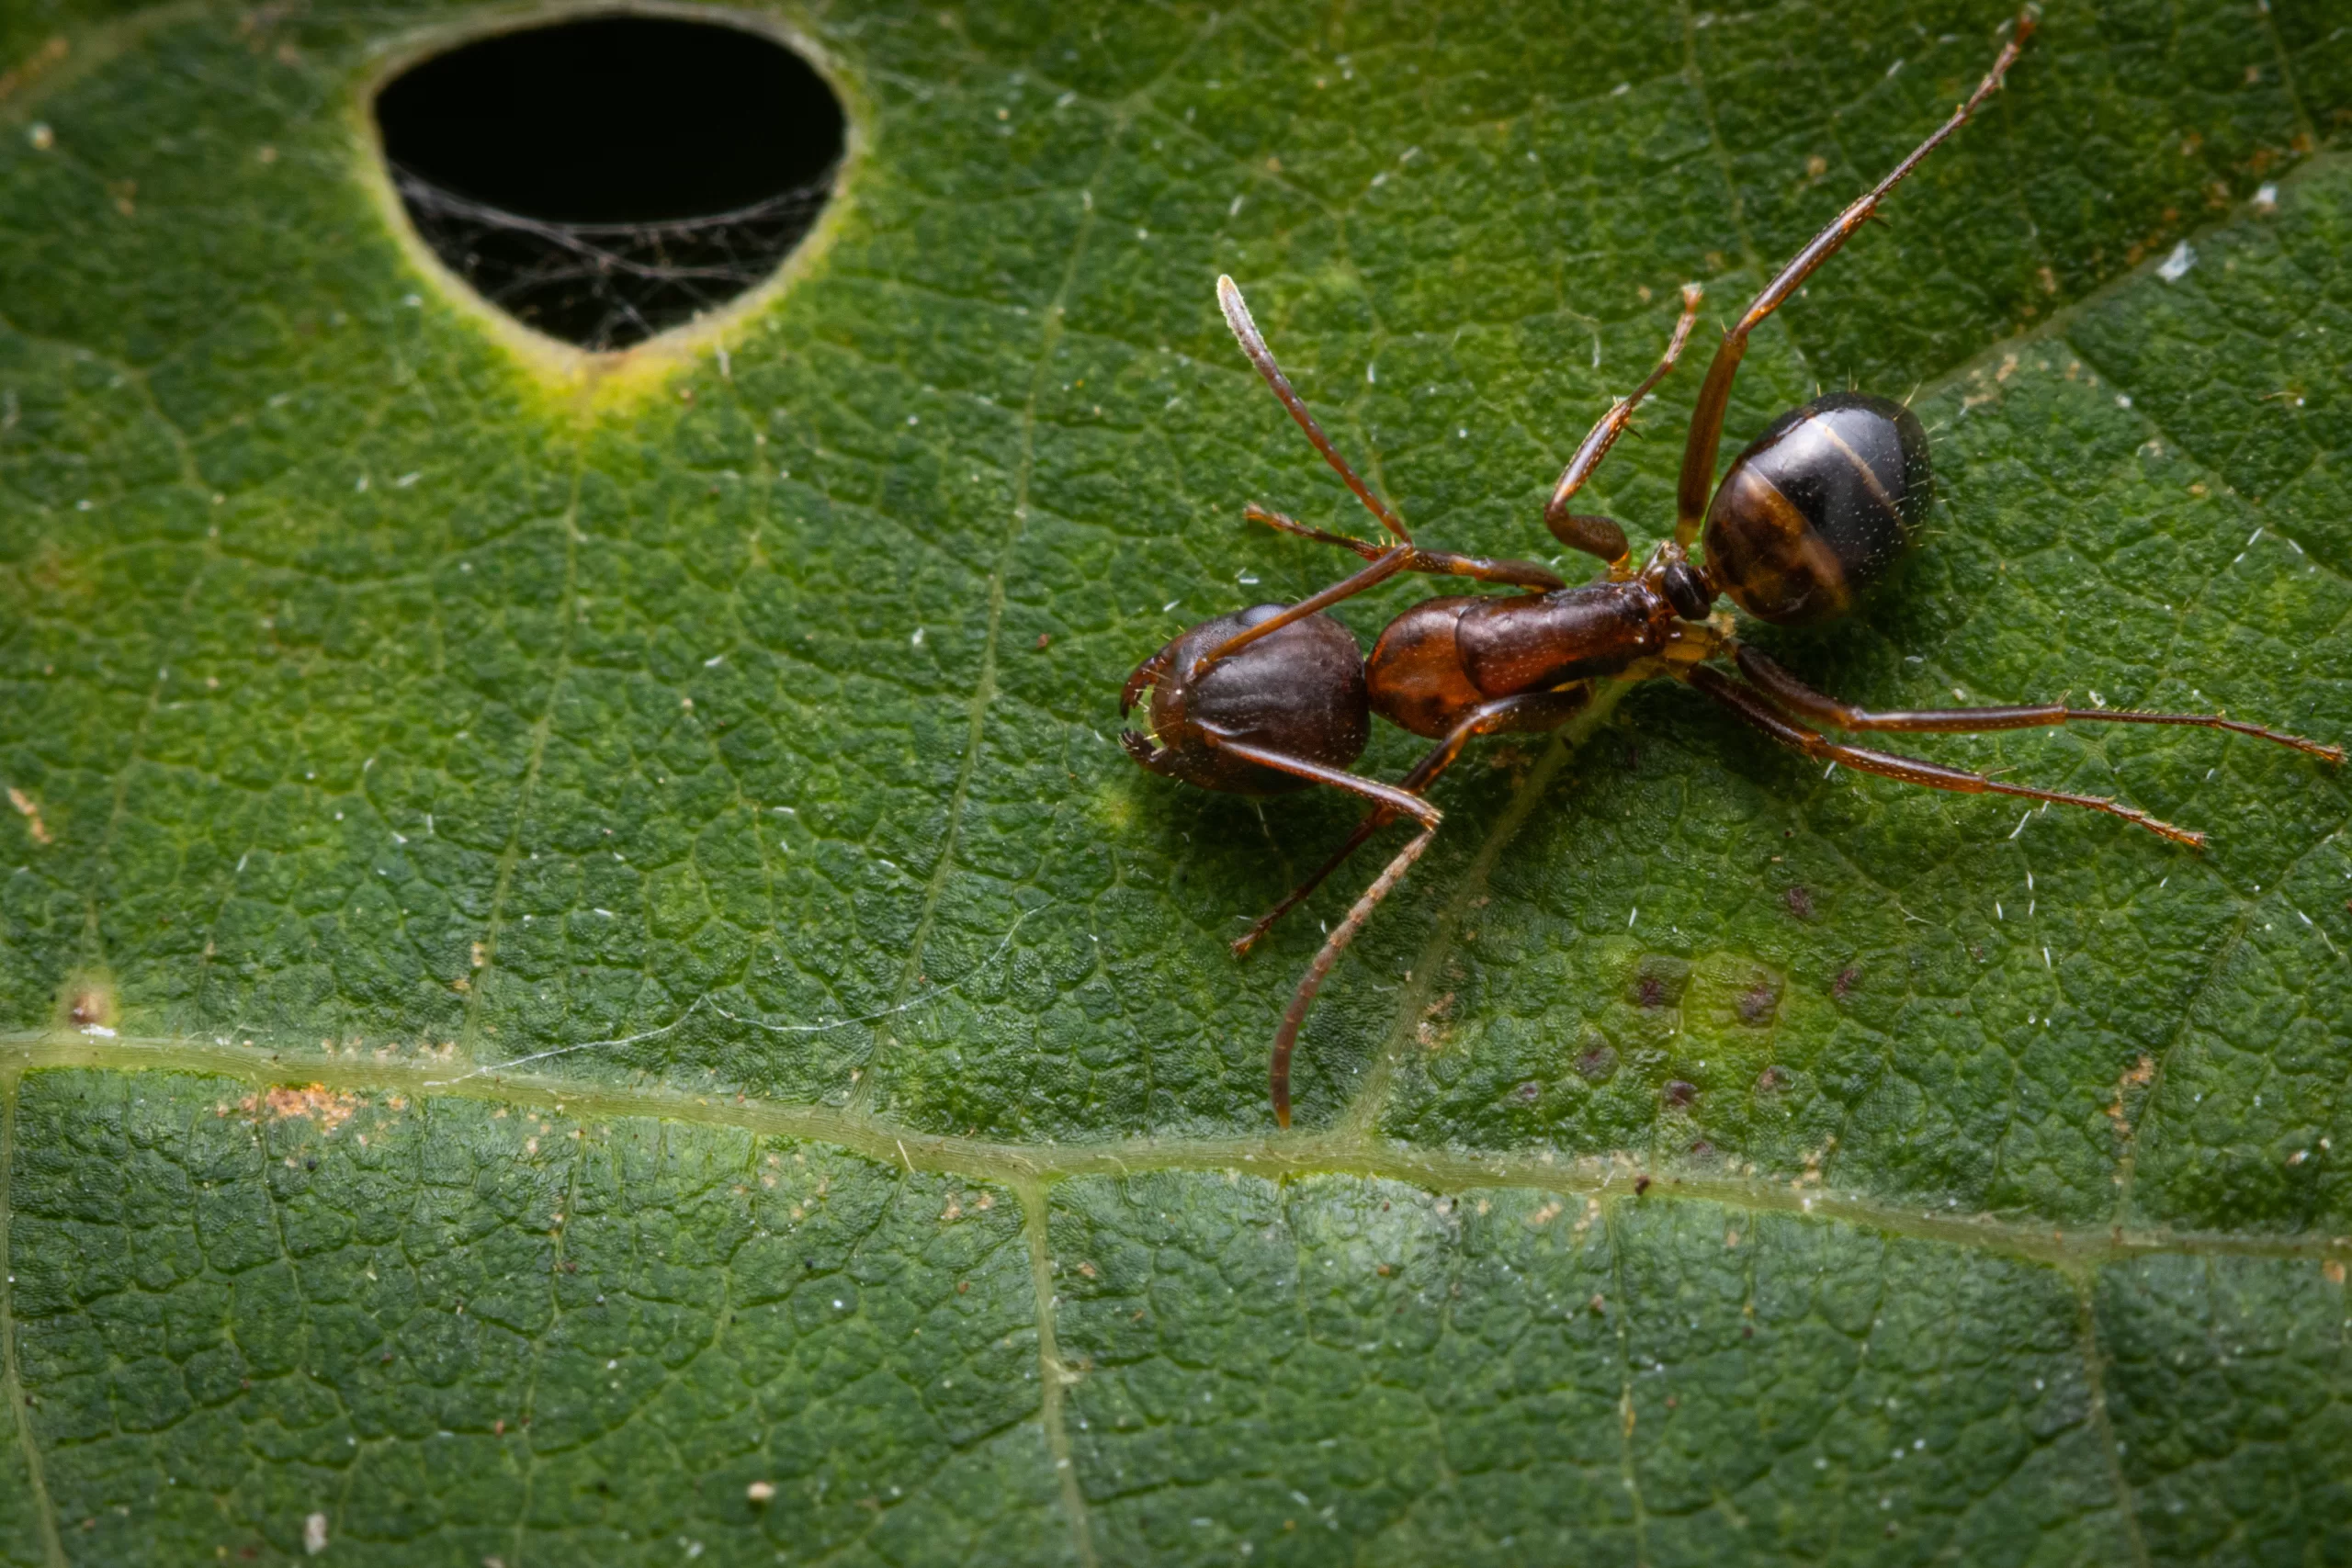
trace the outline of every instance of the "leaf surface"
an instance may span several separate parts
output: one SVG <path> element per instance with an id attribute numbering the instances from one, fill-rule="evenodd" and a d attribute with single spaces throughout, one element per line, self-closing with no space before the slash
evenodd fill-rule
<path id="1" fill-rule="evenodd" d="M 2201 856 L 2105 819 L 1818 773 L 1677 687 L 1616 689 L 1559 737 L 1487 744 L 1439 786 L 1445 833 L 1336 973 L 1300 1044 L 1298 1132 L 1272 1132 L 1264 1051 L 1337 886 L 1240 966 L 1224 944 L 1347 831 L 1346 802 L 1204 796 L 1135 770 L 1114 743 L 1118 681 L 1184 625 L 1336 577 L 1329 553 L 1244 525 L 1242 501 L 1360 526 L 1223 333 L 1209 285 L 1233 273 L 1304 393 L 1428 541 L 1479 554 L 1546 555 L 1540 503 L 1583 428 L 1655 358 L 1686 278 L 1723 314 L 1970 88 L 1993 53 L 1999 6 L 1185 8 L 809 6 L 767 14 L 823 56 L 860 133 L 833 211 L 783 287 L 697 332 L 590 368 L 518 344 L 407 241 L 364 125 L 387 63 L 506 14 L 440 5 L 265 7 L 35 0 L 0 26 L 0 976 L 6 1086 L 0 1551 L 33 1563 L 344 1558 L 372 1562 L 2325 1562 L 2352 1555 L 2352 1350 L 2346 1345 L 2352 883 L 2343 780 L 2312 759 L 2210 732 L 2098 726 L 1919 741 L 1939 761 L 2131 803 L 2213 835 Z M 2322 4 L 2052 6 L 2013 84 L 1756 340 L 1724 454 L 1818 386 L 1914 397 L 1939 475 L 1931 537 L 1896 593 L 1829 629 L 1756 637 L 1804 677 L 1876 707 L 2051 700 L 2229 713 L 2333 740 L 2351 734 L 2352 172 L 2352 45 Z M 1695 371 L 1685 368 L 1589 492 L 1644 544 L 1664 528 Z M 1427 585 L 1395 584 L 1342 612 L 1364 638 Z M 1385 732 L 1363 767 L 1394 777 L 1415 748 Z"/>

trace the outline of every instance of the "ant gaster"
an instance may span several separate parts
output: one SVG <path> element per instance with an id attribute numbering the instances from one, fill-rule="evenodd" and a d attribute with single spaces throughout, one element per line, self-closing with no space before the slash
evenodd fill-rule
<path id="1" fill-rule="evenodd" d="M 1971 97 L 1882 180 L 1794 254 L 1724 335 L 1698 395 L 1680 466 L 1675 534 L 1636 569 L 1618 523 L 1568 509 L 1643 400 L 1673 367 L 1695 322 L 1702 290 L 1687 284 L 1680 315 L 1659 365 L 1596 423 L 1565 469 L 1545 509 L 1545 524 L 1562 543 L 1610 563 L 1604 578 L 1573 588 L 1538 564 L 1426 550 L 1338 453 L 1277 365 L 1230 277 L 1218 279 L 1221 310 L 1243 350 L 1308 439 L 1392 539 L 1385 547 L 1328 533 L 1252 505 L 1245 515 L 1279 530 L 1355 551 L 1367 566 L 1295 605 L 1261 604 L 1193 626 L 1138 665 L 1122 689 L 1123 714 L 1149 690 L 1148 735 L 1122 731 L 1126 749 L 1145 769 L 1212 790 L 1269 795 L 1327 784 L 1374 803 L 1340 850 L 1231 945 L 1241 955 L 1386 822 L 1410 816 L 1419 827 L 1334 928 L 1300 980 L 1274 1038 L 1269 1077 L 1277 1122 L 1289 1125 L 1289 1058 L 1307 1009 L 1341 952 L 1430 844 L 1442 817 L 1424 793 L 1474 736 L 1555 729 L 1589 704 L 1596 679 L 1680 679 L 1781 744 L 1858 772 L 1940 790 L 2004 795 L 2101 811 L 2192 847 L 2204 838 L 2111 799 L 2045 790 L 1829 739 L 1817 729 L 1963 733 L 2051 726 L 2072 720 L 2200 726 L 2272 740 L 2340 763 L 2343 749 L 2217 716 L 2039 705 L 1889 712 L 1859 709 L 1813 689 L 1733 634 L 1730 617 L 1712 614 L 1720 594 L 1761 621 L 1794 626 L 1835 618 L 1886 577 L 1917 544 L 1932 491 L 1926 433 L 1907 407 L 1872 396 L 1835 393 L 1781 415 L 1713 482 L 1728 397 L 1751 333 L 1867 220 L 1893 188 L 1997 90 L 2035 24 L 2029 10 Z M 1348 629 L 1321 612 L 1403 571 L 1452 575 L 1522 590 L 1513 596 L 1448 595 L 1422 601 L 1391 621 L 1366 660 Z M 1365 748 L 1371 711 L 1439 744 L 1395 785 L 1347 772 Z"/>

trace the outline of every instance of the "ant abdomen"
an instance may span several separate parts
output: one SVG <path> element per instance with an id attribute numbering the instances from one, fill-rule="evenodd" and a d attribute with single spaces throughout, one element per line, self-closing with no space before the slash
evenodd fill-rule
<path id="1" fill-rule="evenodd" d="M 1360 757 L 1369 739 L 1370 714 L 1363 658 L 1353 634 L 1333 618 L 1317 613 L 1298 618 L 1204 665 L 1204 657 L 1239 634 L 1284 612 L 1285 606 L 1268 603 L 1203 623 L 1180 635 L 1136 669 L 1127 682 L 1121 711 L 1127 711 L 1146 685 L 1151 688 L 1148 710 L 1151 738 L 1123 730 L 1121 739 L 1135 760 L 1150 771 L 1208 789 L 1250 795 L 1276 795 L 1310 787 L 1314 780 L 1241 758 L 1215 743 L 1222 739 L 1344 771 Z"/>
<path id="2" fill-rule="evenodd" d="M 1902 404 L 1861 393 L 1835 393 L 1784 413 L 1738 456 L 1722 481 L 1707 512 L 1703 539 L 1707 569 L 1715 584 L 1747 613 L 1770 623 L 1796 625 L 1833 618 L 1889 577 L 1917 542 L 1933 489 L 1926 434 L 1915 413 Z"/>

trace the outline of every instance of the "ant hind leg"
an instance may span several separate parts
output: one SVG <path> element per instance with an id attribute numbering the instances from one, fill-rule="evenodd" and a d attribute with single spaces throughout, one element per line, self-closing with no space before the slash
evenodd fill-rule
<path id="1" fill-rule="evenodd" d="M 2094 810 L 2121 818 L 2177 842 L 2201 849 L 2204 834 L 2177 827 L 2109 798 L 2071 794 L 2011 784 L 1921 760 L 1849 746 L 1829 739 L 1782 713 L 1762 693 L 1713 668 L 1702 665 L 1691 668 L 1681 676 L 1690 684 L 1724 705 L 1747 723 L 1780 743 L 1818 760 L 1827 760 L 1862 773 L 1934 789 L 1968 794 L 1998 794 Z"/>
<path id="2" fill-rule="evenodd" d="M 1754 328 L 1781 305 L 1874 214 L 1881 202 L 1932 152 L 1970 119 L 1984 101 L 1997 90 L 2036 26 L 2038 12 L 2030 6 L 2016 18 L 2010 36 L 1972 96 L 1884 177 L 1812 239 L 1766 285 L 1723 339 L 1708 368 L 1688 431 L 1677 493 L 1677 541 L 1687 547 L 1696 540 L 1713 491 L 1716 460 L 1731 389 Z"/>
<path id="3" fill-rule="evenodd" d="M 2199 727 L 2233 732 L 2283 745 L 2339 764 L 2346 759 L 2344 748 L 2216 716 L 2106 709 L 2076 710 L 2059 705 L 1919 710 L 1875 711 L 1852 706 L 1806 685 L 1760 651 L 1743 644 L 1731 649 L 1741 673 L 1777 705 L 1814 724 L 1842 730 L 1917 733 L 1973 733 L 2054 726 L 2073 720 Z"/>

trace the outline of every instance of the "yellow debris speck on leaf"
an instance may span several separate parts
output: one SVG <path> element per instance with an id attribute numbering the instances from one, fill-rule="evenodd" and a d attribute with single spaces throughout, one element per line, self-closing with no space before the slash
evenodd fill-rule
<path id="1" fill-rule="evenodd" d="M 28 819 L 28 831 L 37 843 L 44 846 L 53 842 L 52 835 L 44 821 L 38 803 L 20 789 L 10 787 L 6 793 L 10 805 Z"/>

